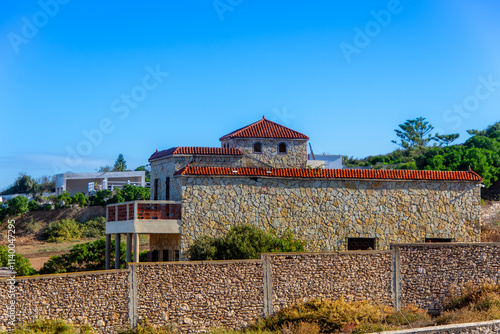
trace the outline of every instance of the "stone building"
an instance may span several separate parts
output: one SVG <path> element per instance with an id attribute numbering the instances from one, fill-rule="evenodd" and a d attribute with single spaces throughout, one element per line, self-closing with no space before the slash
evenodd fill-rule
<path id="1" fill-rule="evenodd" d="M 156 152 L 150 157 L 151 169 L 151 202 L 118 207 L 108 207 L 107 233 L 127 233 L 128 240 L 139 233 L 150 233 L 150 246 L 156 260 L 184 259 L 189 244 L 202 235 L 218 236 L 226 234 L 234 224 L 249 223 L 267 230 L 274 229 L 280 234 L 290 228 L 298 238 L 307 241 L 309 251 L 321 251 L 367 249 L 388 249 L 391 243 L 447 241 L 462 242 L 480 241 L 479 213 L 481 177 L 472 171 L 441 172 L 437 171 L 325 169 L 306 169 L 308 136 L 263 118 L 259 121 L 220 137 L 221 147 L 178 147 Z M 147 210 L 157 212 L 141 220 L 137 220 L 137 215 L 147 215 Z M 120 224 L 124 219 L 133 227 L 126 230 Z"/>

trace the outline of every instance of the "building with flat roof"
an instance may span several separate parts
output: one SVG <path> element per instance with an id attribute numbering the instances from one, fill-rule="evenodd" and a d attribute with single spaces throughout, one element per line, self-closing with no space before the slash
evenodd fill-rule
<path id="1" fill-rule="evenodd" d="M 59 195 L 66 191 L 72 196 L 79 192 L 89 196 L 93 189 L 97 190 L 106 189 L 112 190 L 115 188 L 120 188 L 127 184 L 138 186 L 146 186 L 145 175 L 145 171 L 128 171 L 124 172 L 108 172 L 86 173 L 72 173 L 56 174 L 56 195 Z"/>

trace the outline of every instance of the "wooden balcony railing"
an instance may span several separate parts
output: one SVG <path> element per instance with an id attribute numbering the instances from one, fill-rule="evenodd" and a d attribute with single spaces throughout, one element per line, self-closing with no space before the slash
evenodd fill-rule
<path id="1" fill-rule="evenodd" d="M 107 205 L 107 221 L 111 222 L 114 221 L 143 220 L 167 220 L 172 219 L 181 220 L 181 203 L 172 201 L 134 201 L 132 202 L 128 202 L 112 204 Z"/>

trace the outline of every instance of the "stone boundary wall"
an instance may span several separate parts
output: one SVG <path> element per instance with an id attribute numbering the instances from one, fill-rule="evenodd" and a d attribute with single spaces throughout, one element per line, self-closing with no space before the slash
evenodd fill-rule
<path id="1" fill-rule="evenodd" d="M 496 321 L 479 322 L 475 323 L 471 323 L 452 325 L 447 325 L 431 327 L 415 329 L 392 331 L 379 332 L 379 334 L 480 334 L 485 333 L 483 334 L 500 333 L 500 320 L 494 320 Z"/>
<path id="2" fill-rule="evenodd" d="M 262 260 L 235 261 L 184 262 L 131 264 L 131 270 L 135 272 L 137 287 L 137 320 L 141 321 L 147 318 L 152 325 L 162 325 L 169 323 L 174 325 L 183 332 L 206 331 L 213 327 L 222 327 L 243 328 L 256 319 L 263 316 L 263 283 Z"/>
<path id="3" fill-rule="evenodd" d="M 469 283 L 500 282 L 500 243 L 449 244 L 394 244 L 390 251 L 362 251 L 315 253 L 277 253 L 263 254 L 259 260 L 183 262 L 141 263 L 130 263 L 128 269 L 25 277 L 16 277 L 16 322 L 31 321 L 37 318 L 60 318 L 78 324 L 88 324 L 102 332 L 112 332 L 133 325 L 146 318 L 153 325 L 175 324 L 182 332 L 200 332 L 215 326 L 239 328 L 258 318 L 275 312 L 290 304 L 315 298 L 344 298 L 349 301 L 367 299 L 381 304 L 399 306 L 415 304 L 423 308 L 440 309 L 444 297 Z M 0 305 L 9 305 L 8 281 L 0 278 Z M 0 312 L 0 329 L 9 327 L 6 306 Z"/>
<path id="4" fill-rule="evenodd" d="M 39 318 L 57 318 L 72 322 L 76 325 L 88 324 L 101 332 L 115 332 L 119 329 L 128 327 L 129 322 L 129 297 L 128 270 L 110 270 L 100 271 L 37 276 L 21 277 L 16 277 L 16 296 L 15 300 L 16 316 L 16 323 L 33 321 Z M 7 311 L 6 306 L 10 304 L 10 298 L 8 298 L 8 284 L 0 284 L 0 303 L 3 307 L 1 311 L 0 328 L 4 327 L 11 329 L 8 325 Z M 1 279 L 0 283 L 7 283 L 7 279 Z"/>
<path id="5" fill-rule="evenodd" d="M 402 306 L 413 304 L 423 308 L 438 310 L 442 307 L 442 300 L 451 293 L 458 292 L 465 284 L 500 283 L 500 243 L 492 243 L 454 244 L 444 243 L 442 244 L 411 244 L 393 245 L 400 276 L 400 301 Z"/>
<path id="6" fill-rule="evenodd" d="M 302 301 L 306 297 L 337 299 L 342 297 L 348 301 L 370 300 L 387 305 L 393 305 L 392 275 L 392 251 L 353 251 L 351 252 L 311 253 L 303 254 L 295 253 L 263 254 L 262 258 L 270 265 L 271 284 L 273 291 L 273 298 L 272 303 L 274 312 Z"/>

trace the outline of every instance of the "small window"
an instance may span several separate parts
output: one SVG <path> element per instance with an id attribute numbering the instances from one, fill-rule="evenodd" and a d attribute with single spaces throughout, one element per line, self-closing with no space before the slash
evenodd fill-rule
<path id="1" fill-rule="evenodd" d="M 375 238 L 348 238 L 348 250 L 375 250 Z"/>
<path id="2" fill-rule="evenodd" d="M 165 200 L 170 200 L 170 179 L 168 176 L 166 179 L 166 183 L 165 188 L 166 186 L 165 190 L 166 188 Z"/>
<path id="3" fill-rule="evenodd" d="M 441 243 L 452 242 L 452 239 L 448 238 L 425 238 L 425 242 L 428 243 Z"/>
<path id="4" fill-rule="evenodd" d="M 159 179 L 155 179 L 154 182 L 154 193 L 153 200 L 158 200 L 158 193 Z"/>
<path id="5" fill-rule="evenodd" d="M 167 250 L 163 250 L 162 255 L 162 261 L 169 261 L 169 251 Z"/>
<path id="6" fill-rule="evenodd" d="M 285 153 L 287 152 L 287 148 L 286 143 L 280 143 L 278 146 L 278 153 Z"/>
<path id="7" fill-rule="evenodd" d="M 253 149 L 254 149 L 254 153 L 261 153 L 262 151 L 262 147 L 261 143 L 257 142 L 256 144 L 255 142 Z"/>

